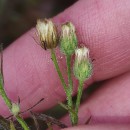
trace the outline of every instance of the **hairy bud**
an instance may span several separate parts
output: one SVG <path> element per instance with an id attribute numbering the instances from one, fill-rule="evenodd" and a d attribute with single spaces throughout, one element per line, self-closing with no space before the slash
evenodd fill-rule
<path id="1" fill-rule="evenodd" d="M 20 111 L 20 109 L 19 104 L 13 103 L 12 104 L 12 109 L 11 110 L 12 114 L 16 116 L 16 114 L 17 116 Z"/>
<path id="2" fill-rule="evenodd" d="M 62 52 L 66 55 L 72 55 L 74 52 L 77 46 L 77 39 L 75 31 L 75 27 L 74 26 L 71 22 L 68 22 L 64 24 L 63 23 L 62 28 L 60 40 L 61 44 L 60 47 Z"/>
<path id="3" fill-rule="evenodd" d="M 74 70 L 74 74 L 77 79 L 81 81 L 83 81 L 87 79 L 91 76 L 92 72 L 92 66 L 89 59 L 89 50 L 87 48 L 83 47 L 84 48 L 79 48 L 75 50 L 75 57 Z"/>

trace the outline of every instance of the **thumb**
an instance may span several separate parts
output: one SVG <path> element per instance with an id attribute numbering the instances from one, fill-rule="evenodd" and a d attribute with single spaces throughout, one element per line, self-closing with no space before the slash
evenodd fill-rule
<path id="1" fill-rule="evenodd" d="M 66 10 L 62 13 L 55 17 L 54 20 L 57 24 L 67 21 L 73 22 L 76 27 L 79 43 L 82 43 L 90 49 L 90 53 L 91 57 L 95 59 L 93 66 L 94 71 L 92 77 L 93 81 L 102 80 L 110 78 L 116 76 L 129 70 L 130 62 L 130 43 L 129 45 L 130 40 L 129 36 L 130 32 L 129 28 L 130 26 L 130 19 L 129 15 L 130 7 L 130 1 L 128 0 L 118 2 L 118 6 L 115 6 L 113 0 L 108 1 L 106 0 L 97 2 L 94 0 L 80 0 L 71 7 Z M 52 62 L 50 56 L 49 50 L 46 51 L 36 44 L 33 38 L 35 33 L 35 29 L 33 29 L 28 32 L 22 36 L 8 47 L 4 52 L 4 65 L 3 67 L 5 84 L 5 88 L 8 95 L 13 101 L 17 101 L 19 95 L 21 102 L 21 110 L 24 110 L 35 104 L 36 102 L 42 98 L 45 98 L 44 102 L 38 105 L 34 110 L 45 110 L 55 105 L 59 101 L 65 99 L 65 95 L 57 74 L 55 70 Z M 4 115 L 8 115 L 8 110 L 4 104 L 3 100 L 0 97 L 0 114 Z M 62 56 L 57 48 L 57 53 L 60 66 L 64 73 L 65 70 L 65 63 L 64 58 L 59 58 Z M 121 16 L 115 15 L 121 13 Z"/>

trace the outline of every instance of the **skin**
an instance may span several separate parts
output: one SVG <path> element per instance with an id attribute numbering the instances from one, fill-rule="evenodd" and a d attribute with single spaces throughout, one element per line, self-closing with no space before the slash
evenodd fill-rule
<path id="1" fill-rule="evenodd" d="M 90 49 L 90 58 L 95 59 L 93 63 L 93 74 L 91 78 L 85 84 L 84 88 L 88 88 L 88 84 L 91 84 L 97 81 L 101 81 L 105 80 L 101 86 L 89 97 L 85 103 L 81 105 L 79 114 L 80 118 L 80 125 L 74 128 L 69 128 L 66 130 L 74 130 L 72 129 L 81 130 L 116 130 L 114 129 L 122 130 L 126 130 L 130 129 L 130 105 L 129 101 L 130 95 L 130 29 L 130 0 L 80 0 L 73 5 L 57 16 L 52 19 L 57 23 L 55 24 L 60 24 L 69 21 L 73 22 L 76 27 L 79 43 L 83 44 Z M 4 52 L 4 65 L 3 67 L 5 83 L 5 88 L 8 95 L 14 102 L 17 102 L 19 96 L 21 100 L 21 110 L 25 110 L 33 105 L 42 98 L 45 98 L 45 100 L 32 110 L 35 111 L 43 111 L 48 109 L 57 104 L 57 101 L 61 101 L 65 100 L 65 95 L 52 62 L 50 58 L 50 52 L 42 49 L 36 42 L 33 37 L 35 37 L 35 29 L 31 29 L 31 30 L 22 36 L 9 46 Z M 5 116 L 9 115 L 8 109 L 0 97 L 0 114 Z M 64 58 L 59 58 L 59 63 L 63 71 L 65 71 L 65 63 Z M 88 118 L 88 114 L 92 116 L 90 123 L 90 125 L 83 125 Z M 68 124 L 67 120 L 68 116 L 63 119 Z M 62 56 L 57 49 L 57 55 Z M 75 80 L 74 82 L 75 86 L 77 83 Z M 76 94 L 76 88 L 75 91 Z"/>

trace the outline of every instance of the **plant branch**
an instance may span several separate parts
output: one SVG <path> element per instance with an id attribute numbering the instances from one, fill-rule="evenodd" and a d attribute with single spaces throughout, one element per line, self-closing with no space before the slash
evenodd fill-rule
<path id="1" fill-rule="evenodd" d="M 67 66 L 68 80 L 68 84 L 70 85 L 68 85 L 70 89 L 71 94 L 72 94 L 73 86 L 73 82 L 71 76 L 71 55 L 67 55 L 66 58 Z"/>
<path id="2" fill-rule="evenodd" d="M 51 51 L 51 56 L 55 67 L 60 79 L 66 93 L 67 93 L 67 86 L 64 80 L 63 76 L 59 67 L 55 53 L 55 52 L 52 48 Z"/>
<path id="3" fill-rule="evenodd" d="M 0 94 L 8 107 L 10 110 L 12 107 L 12 105 L 11 100 L 10 100 L 5 92 L 5 91 L 1 82 L 0 82 Z M 2 81 L 1 77 L 0 75 L 0 80 Z"/>
<path id="4" fill-rule="evenodd" d="M 24 130 L 29 130 L 29 128 L 24 120 L 18 115 L 16 116 L 15 117 Z"/>
<path id="5" fill-rule="evenodd" d="M 77 98 L 76 102 L 75 111 L 77 115 L 77 117 L 74 119 L 76 120 L 75 122 L 77 125 L 78 122 L 78 112 L 81 100 L 81 98 L 83 90 L 83 82 L 85 81 L 79 81 L 78 91 Z"/>
<path id="6" fill-rule="evenodd" d="M 72 99 L 73 87 L 73 82 L 71 76 L 71 55 L 66 55 L 67 70 L 68 76 L 68 91 L 67 96 L 68 100 L 67 104 L 68 102 L 69 112 L 70 116 L 72 125 L 76 124 L 75 123 L 75 112 L 71 112 L 73 111 L 73 103 Z"/>

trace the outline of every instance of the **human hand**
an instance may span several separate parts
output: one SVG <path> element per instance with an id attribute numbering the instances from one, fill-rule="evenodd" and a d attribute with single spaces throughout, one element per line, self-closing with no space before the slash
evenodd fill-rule
<path id="1" fill-rule="evenodd" d="M 91 125 L 78 126 L 77 128 L 68 128 L 69 130 L 74 129 L 79 129 L 83 130 L 87 128 L 91 130 L 108 130 L 106 129 L 113 130 L 117 129 L 120 130 L 126 130 L 130 128 L 128 124 L 130 121 L 130 117 L 129 112 L 130 106 L 129 102 L 130 92 L 129 82 L 130 74 L 129 72 L 130 68 L 130 42 L 130 38 L 129 37 L 130 31 L 129 27 L 130 23 L 129 11 L 130 13 L 130 4 L 129 0 L 120 1 L 104 0 L 80 0 L 68 9 L 54 18 L 54 21 L 58 24 L 68 21 L 73 22 L 76 27 L 79 43 L 82 43 L 90 49 L 90 55 L 91 59 L 96 59 L 93 63 L 93 75 L 89 80 L 89 84 L 99 81 L 105 80 L 101 87 L 94 92 L 81 107 L 79 112 L 80 124 L 84 124 L 88 118 L 89 113 L 88 110 L 90 111 L 92 118 L 90 123 Z M 21 111 L 33 106 L 36 102 L 42 98 L 45 98 L 44 102 L 40 103 L 34 110 L 35 111 L 45 110 L 57 104 L 57 101 L 61 101 L 65 100 L 65 95 L 58 77 L 51 60 L 49 51 L 45 51 L 36 44 L 34 38 L 33 40 L 34 28 L 16 41 L 9 47 L 4 51 L 4 63 L 3 67 L 4 71 L 5 87 L 7 92 L 9 96 L 12 100 L 17 102 L 18 96 L 20 97 L 21 101 Z M 4 102 L 0 99 L 1 108 L 0 113 L 5 116 L 9 114 Z M 59 60 L 59 64 L 64 68 L 64 60 Z M 85 84 L 85 88 L 89 87 Z"/>

